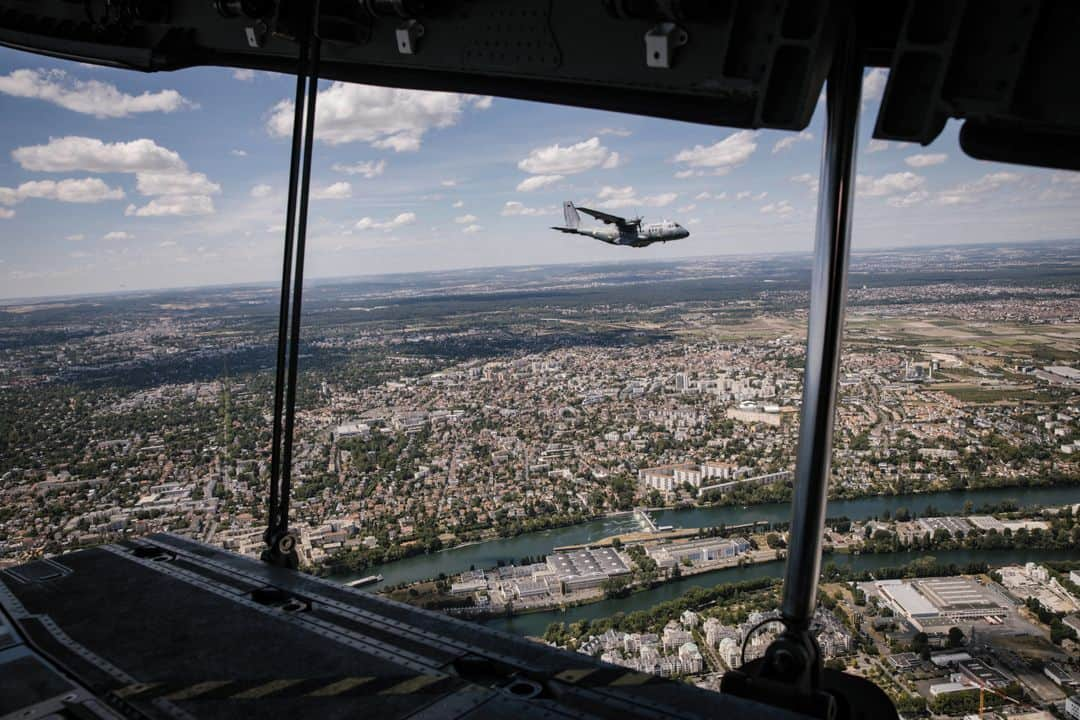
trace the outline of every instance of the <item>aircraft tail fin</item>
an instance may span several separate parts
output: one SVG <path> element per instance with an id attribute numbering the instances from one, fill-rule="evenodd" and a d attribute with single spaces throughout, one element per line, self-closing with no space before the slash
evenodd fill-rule
<path id="1" fill-rule="evenodd" d="M 580 216 L 572 201 L 564 201 L 563 206 L 565 223 L 568 228 L 577 229 L 580 224 Z"/>

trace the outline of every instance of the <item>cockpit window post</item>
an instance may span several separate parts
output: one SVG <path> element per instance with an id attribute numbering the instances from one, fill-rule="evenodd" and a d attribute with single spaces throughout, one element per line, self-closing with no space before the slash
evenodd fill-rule
<path id="1" fill-rule="evenodd" d="M 824 719 L 848 715 L 843 709 L 873 707 L 878 712 L 860 713 L 864 716 L 897 717 L 890 699 L 873 684 L 824 669 L 820 649 L 810 627 L 815 609 L 832 449 L 832 437 L 849 260 L 851 220 L 855 182 L 855 159 L 863 68 L 856 41 L 855 24 L 852 19 L 838 40 L 828 76 L 826 130 L 822 157 L 811 284 L 805 372 L 788 553 L 781 611 L 785 631 L 767 648 L 765 656 L 723 676 L 722 690 Z"/>
<path id="2" fill-rule="evenodd" d="M 298 565 L 295 537 L 288 531 L 288 523 L 300 331 L 309 193 L 321 46 L 317 31 L 320 3 L 315 1 L 309 28 L 309 37 L 300 40 L 300 45 L 290 163 L 290 169 L 275 378 L 270 490 L 268 509 L 268 525 L 263 537 L 267 546 L 261 559 L 272 564 L 295 569 Z M 293 240 L 294 228 L 296 233 L 295 250 Z"/>

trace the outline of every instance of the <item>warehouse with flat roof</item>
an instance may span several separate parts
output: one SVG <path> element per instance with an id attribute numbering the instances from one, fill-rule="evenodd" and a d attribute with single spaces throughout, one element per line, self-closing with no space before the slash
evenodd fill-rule
<path id="1" fill-rule="evenodd" d="M 1008 607 L 988 589 L 970 578 L 960 577 L 914 579 L 912 580 L 888 580 L 875 583 L 876 590 L 893 608 L 919 630 L 939 630 L 960 621 L 976 621 L 991 617 L 1002 617 L 1008 615 Z"/>

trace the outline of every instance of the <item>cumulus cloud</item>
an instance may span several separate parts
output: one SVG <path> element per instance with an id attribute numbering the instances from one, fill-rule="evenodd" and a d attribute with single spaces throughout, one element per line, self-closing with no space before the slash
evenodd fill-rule
<path id="1" fill-rule="evenodd" d="M 472 101 L 473 107 L 479 110 L 486 110 L 491 108 L 493 103 L 493 97 L 489 96 L 473 96 Z"/>
<path id="2" fill-rule="evenodd" d="M 109 173 L 134 173 L 139 194 L 160 198 L 141 208 L 130 206 L 124 214 L 140 216 L 179 215 L 196 215 L 212 213 L 214 209 L 210 195 L 220 193 L 221 186 L 209 180 L 205 174 L 190 171 L 179 154 L 145 138 L 127 142 L 106 143 L 96 138 L 69 136 L 60 138 L 51 138 L 47 144 L 17 148 L 11 155 L 24 169 L 47 172 L 60 172 L 74 170 Z"/>
<path id="3" fill-rule="evenodd" d="M 873 68 L 863 77 L 862 94 L 863 103 L 881 98 L 887 83 L 888 73 L 884 68 Z"/>
<path id="4" fill-rule="evenodd" d="M 215 210 L 210 197 L 205 195 L 167 195 L 153 199 L 141 208 L 131 204 L 125 210 L 125 215 L 139 217 L 180 216 L 188 216 L 212 214 Z"/>
<path id="5" fill-rule="evenodd" d="M 466 234 L 471 234 L 479 232 L 483 229 L 480 225 L 476 224 L 472 224 L 462 228 L 462 232 Z"/>
<path id="6" fill-rule="evenodd" d="M 527 206 L 518 201 L 506 201 L 502 209 L 501 215 L 506 216 L 535 216 L 550 215 L 556 213 L 556 208 L 552 207 L 535 208 Z"/>
<path id="7" fill-rule="evenodd" d="M 620 161 L 619 155 L 601 144 L 599 137 L 595 136 L 584 141 L 564 147 L 556 144 L 531 150 L 529 155 L 518 163 L 518 168 L 533 175 L 546 176 L 554 176 L 575 174 L 599 167 L 612 168 L 617 167 Z"/>
<path id="8" fill-rule="evenodd" d="M 235 69 L 233 72 L 233 78 L 237 80 L 246 82 L 254 80 L 255 76 L 255 71 L 251 69 Z"/>
<path id="9" fill-rule="evenodd" d="M 216 194 L 220 192 L 220 185 L 210 181 L 205 174 L 192 172 L 161 173 L 141 172 L 136 174 L 136 187 L 141 194 L 149 196 L 164 195 L 205 195 Z"/>
<path id="10" fill-rule="evenodd" d="M 311 192 L 311 197 L 316 200 L 345 199 L 352 197 L 352 188 L 350 182 L 336 182 L 326 187 L 313 188 Z"/>
<path id="11" fill-rule="evenodd" d="M 599 192 L 595 201 L 590 203 L 600 208 L 615 209 L 629 207 L 663 207 L 669 205 L 678 197 L 678 193 L 664 193 L 648 196 L 638 196 L 632 186 L 619 187 L 603 186 Z"/>
<path id="12" fill-rule="evenodd" d="M 68 179 L 57 181 L 50 180 L 30 181 L 23 183 L 16 188 L 0 188 L 0 204 L 12 205 L 27 199 L 47 199 L 73 203 L 96 203 L 109 200 L 121 199 L 126 195 L 121 188 L 112 188 L 99 178 L 88 177 L 80 179 Z"/>
<path id="13" fill-rule="evenodd" d="M 82 81 L 72 77 L 65 70 L 19 69 L 0 77 L 0 92 L 17 97 L 40 99 L 78 113 L 92 115 L 99 118 L 119 118 L 138 113 L 157 112 L 170 113 L 192 104 L 175 90 L 163 90 L 155 93 L 145 92 L 136 96 L 121 92 L 114 85 L 96 80 Z"/>
<path id="14" fill-rule="evenodd" d="M 374 147 L 402 152 L 419 150 L 425 133 L 432 129 L 450 127 L 458 122 L 470 98 L 463 94 L 396 89 L 335 82 L 318 94 L 315 138 L 332 145 L 355 142 L 368 143 Z M 282 100 L 271 109 L 267 127 L 270 134 L 276 136 L 291 136 L 295 104 L 290 100 Z"/>
<path id="15" fill-rule="evenodd" d="M 681 171 L 677 175 L 683 177 L 706 174 L 723 175 L 742 165 L 750 158 L 757 147 L 755 131 L 741 130 L 710 146 L 697 145 L 691 148 L 685 149 L 676 154 L 672 161 L 687 165 L 689 169 Z"/>
<path id="16" fill-rule="evenodd" d="M 778 140 L 774 145 L 772 149 L 772 154 L 776 154 L 789 149 L 797 143 L 801 141 L 809 141 L 813 140 L 813 134 L 808 131 L 803 131 L 795 135 L 788 135 Z"/>
<path id="17" fill-rule="evenodd" d="M 454 222 L 458 224 L 471 224 L 475 222 L 478 218 L 474 215 L 470 214 L 464 214 L 466 215 L 459 216 L 454 219 Z"/>
<path id="18" fill-rule="evenodd" d="M 81 233 L 74 234 L 68 235 L 63 239 L 70 241 L 81 241 L 85 239 L 85 235 Z"/>
<path id="19" fill-rule="evenodd" d="M 727 197 L 727 192 L 713 193 L 706 191 L 702 191 L 694 196 L 694 200 L 725 200 Z"/>
<path id="20" fill-rule="evenodd" d="M 385 221 L 377 221 L 370 217 L 365 216 L 358 221 L 353 227 L 358 230 L 390 230 L 414 223 L 417 218 L 416 214 L 412 212 L 405 212 Z"/>
<path id="21" fill-rule="evenodd" d="M 865 151 L 867 154 L 871 154 L 887 150 L 891 147 L 889 141 L 875 139 L 871 139 L 867 145 Z"/>
<path id="22" fill-rule="evenodd" d="M 7 208 L 0 207 L 0 219 L 9 219 L 15 216 L 15 211 Z"/>
<path id="23" fill-rule="evenodd" d="M 907 171 L 887 174 L 877 178 L 866 175 L 856 175 L 856 190 L 857 196 L 868 197 L 883 197 L 920 190 L 925 185 L 925 178 Z"/>
<path id="24" fill-rule="evenodd" d="M 48 172 L 84 171 L 105 173 L 156 172 L 182 172 L 188 169 L 178 153 L 158 145 L 152 140 L 144 138 L 128 142 L 106 143 L 98 139 L 74 136 L 51 138 L 48 144 L 16 148 L 11 155 L 25 170 Z"/>
<path id="25" fill-rule="evenodd" d="M 461 208 L 464 206 L 464 202 L 460 200 L 456 201 L 452 203 L 452 208 Z"/>
<path id="26" fill-rule="evenodd" d="M 619 137 L 629 137 L 633 133 L 629 130 L 621 128 L 609 128 L 605 127 L 597 131 L 597 135 L 613 135 Z"/>
<path id="27" fill-rule="evenodd" d="M 111 231 L 103 234 L 103 239 L 111 241 L 118 240 L 127 240 L 134 239 L 134 235 L 125 231 Z"/>
<path id="28" fill-rule="evenodd" d="M 794 211 L 794 209 L 787 200 L 782 200 L 777 202 L 767 204 L 761 207 L 759 211 L 764 214 L 773 214 L 783 216 L 787 215 Z"/>
<path id="29" fill-rule="evenodd" d="M 1002 171 L 986 174 L 976 180 L 968 183 L 964 183 L 938 193 L 935 202 L 940 205 L 970 204 L 980 202 L 984 195 L 998 189 L 1004 185 L 1018 182 L 1023 177 L 1016 173 Z"/>
<path id="30" fill-rule="evenodd" d="M 269 196 L 272 193 L 273 189 L 270 185 L 264 184 L 255 184 L 250 190 L 250 196 L 254 198 L 261 198 Z"/>
<path id="31" fill-rule="evenodd" d="M 563 175 L 535 175 L 525 179 L 517 185 L 516 190 L 520 192 L 531 192 L 558 182 L 563 179 Z"/>
<path id="32" fill-rule="evenodd" d="M 367 161 L 359 162 L 349 165 L 339 163 L 332 165 L 331 169 L 336 172 L 351 175 L 360 175 L 367 179 L 371 179 L 380 176 L 384 171 L 386 167 L 386 160 L 379 160 L 377 161 Z"/>
<path id="33" fill-rule="evenodd" d="M 930 154 L 917 154 L 911 155 L 905 158 L 905 163 L 912 167 L 920 168 L 937 165 L 944 163 L 947 158 L 947 154 L 943 153 L 934 153 Z"/>
<path id="34" fill-rule="evenodd" d="M 238 157 L 246 157 L 248 153 L 244 150 L 240 149 L 232 149 L 229 154 Z"/>
<path id="35" fill-rule="evenodd" d="M 816 193 L 819 185 L 819 180 L 818 176 L 807 173 L 804 173 L 788 178 L 793 182 L 805 185 L 811 193 Z"/>

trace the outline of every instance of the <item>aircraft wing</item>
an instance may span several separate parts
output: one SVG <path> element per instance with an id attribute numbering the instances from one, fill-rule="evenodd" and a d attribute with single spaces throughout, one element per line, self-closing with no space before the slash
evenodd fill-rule
<path id="1" fill-rule="evenodd" d="M 578 210 L 587 214 L 607 224 L 613 224 L 621 228 L 628 228 L 633 227 L 637 224 L 622 217 L 579 206 L 576 206 Z"/>

